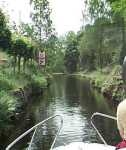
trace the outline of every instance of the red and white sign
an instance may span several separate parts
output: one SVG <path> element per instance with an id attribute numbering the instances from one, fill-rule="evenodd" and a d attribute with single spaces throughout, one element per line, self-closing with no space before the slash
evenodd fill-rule
<path id="1" fill-rule="evenodd" d="M 39 52 L 39 57 L 38 55 L 39 62 L 40 67 L 41 66 L 45 66 L 45 52 Z"/>

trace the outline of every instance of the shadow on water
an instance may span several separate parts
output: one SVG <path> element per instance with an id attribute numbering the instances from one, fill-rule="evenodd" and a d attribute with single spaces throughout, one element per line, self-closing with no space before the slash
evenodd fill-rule
<path id="1" fill-rule="evenodd" d="M 92 127 L 90 123 L 90 119 L 91 115 L 95 112 L 99 112 L 104 113 L 115 116 L 115 108 L 110 101 L 106 100 L 103 96 L 96 91 L 92 89 L 89 80 L 79 79 L 75 76 L 56 75 L 53 80 L 50 86 L 45 92 L 43 97 L 36 100 L 35 104 L 31 107 L 31 111 L 33 119 L 35 124 L 53 115 L 58 114 L 62 115 L 64 120 L 63 127 L 59 136 L 56 142 L 56 146 L 58 146 L 72 142 L 78 141 L 91 142 L 101 142 L 97 135 L 95 131 Z M 47 150 L 49 149 L 54 138 L 56 132 L 60 123 L 60 119 L 56 118 L 41 126 L 38 130 L 35 137 L 34 142 L 33 141 L 34 146 L 33 146 L 35 150 Z M 98 128 L 105 139 L 108 143 L 113 145 L 119 141 L 118 131 L 117 130 L 116 123 L 108 119 L 99 118 L 95 118 L 95 123 Z"/>

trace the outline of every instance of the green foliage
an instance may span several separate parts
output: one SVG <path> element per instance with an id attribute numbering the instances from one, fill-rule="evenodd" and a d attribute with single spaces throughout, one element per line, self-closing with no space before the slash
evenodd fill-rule
<path id="1" fill-rule="evenodd" d="M 31 4 L 33 7 L 32 13 L 31 14 L 32 20 L 34 24 L 34 30 L 36 38 L 40 43 L 41 45 L 42 43 L 42 41 L 48 38 L 48 36 L 49 38 L 52 32 L 52 20 L 50 19 L 51 11 L 49 4 L 49 1 L 47 0 L 31 0 Z"/>
<path id="2" fill-rule="evenodd" d="M 81 65 L 81 69 L 86 69 L 93 70 L 97 67 L 95 65 L 96 51 L 95 46 L 96 48 L 95 39 L 95 30 L 94 26 L 88 25 L 85 27 L 85 31 L 81 31 L 83 32 L 83 34 L 80 39 L 79 41 L 79 45 L 80 55 L 81 53 L 80 57 L 81 61 L 80 67 Z"/>
<path id="3" fill-rule="evenodd" d="M 34 29 L 33 25 L 31 24 L 21 22 L 20 27 L 19 25 L 20 34 L 24 36 L 33 40 L 35 40 Z"/>
<path id="4" fill-rule="evenodd" d="M 33 63 L 27 65 L 27 72 L 30 76 L 31 75 L 35 74 L 36 75 L 40 73 L 41 72 L 38 67 L 38 63 L 35 61 L 31 62 Z"/>
<path id="5" fill-rule="evenodd" d="M 19 57 L 23 57 L 23 56 L 25 53 L 25 51 L 27 47 L 27 45 L 24 40 L 20 39 L 16 39 L 16 42 L 15 40 L 12 47 L 13 53 L 13 54 L 17 55 Z"/>
<path id="6" fill-rule="evenodd" d="M 29 80 L 28 75 L 24 74 L 20 74 L 20 75 L 17 73 L 14 74 L 12 68 L 7 66 L 0 66 L 0 90 L 6 90 L 6 91 L 10 90 L 14 90 L 20 88 L 22 88 L 27 85 L 27 84 Z"/>
<path id="7" fill-rule="evenodd" d="M 66 37 L 66 48 L 64 62 L 65 60 L 65 66 L 68 72 L 72 73 L 73 72 L 77 71 L 77 65 L 79 61 L 79 57 L 78 44 L 77 37 L 75 33 L 73 32 L 69 32 Z"/>
<path id="8" fill-rule="evenodd" d="M 13 83 L 10 81 L 10 79 L 3 77 L 5 78 L 1 78 L 1 73 L 0 75 L 0 91 L 3 90 L 12 90 L 14 87 Z"/>
<path id="9" fill-rule="evenodd" d="M 47 87 L 47 80 L 42 76 L 38 74 L 39 75 L 32 75 L 32 79 L 30 85 L 31 89 L 32 87 L 32 92 L 33 94 L 40 93 L 42 92 L 42 88 Z"/>
<path id="10" fill-rule="evenodd" d="M 11 46 L 11 33 L 7 26 L 6 18 L 4 14 L 0 8 L 0 48 L 5 49 L 9 49 Z"/>
<path id="11" fill-rule="evenodd" d="M 112 11 L 113 11 L 114 16 L 117 16 L 118 18 L 118 23 L 121 28 L 122 36 L 122 47 L 120 55 L 120 64 L 122 65 L 124 57 L 125 57 L 126 53 L 125 49 L 126 45 L 126 37 L 125 26 L 126 22 L 125 24 L 126 20 L 126 16 L 125 18 L 126 10 L 126 0 L 118 0 L 118 1 L 116 0 L 114 1 L 110 1 Z"/>
<path id="12" fill-rule="evenodd" d="M 122 41 L 122 34 L 120 29 L 121 28 L 116 25 L 117 24 L 111 23 L 111 20 L 107 18 L 99 18 L 91 25 L 87 25 L 81 32 L 83 33 L 79 41 L 79 50 L 81 54 L 80 56 L 81 64 L 80 63 L 81 69 L 95 70 L 97 68 L 102 68 L 112 63 L 118 63 L 121 49 Z"/>
<path id="13" fill-rule="evenodd" d="M 46 59 L 47 57 L 46 62 L 46 70 L 48 71 L 59 72 L 63 72 L 64 70 L 64 51 L 65 51 L 63 46 L 63 42 L 61 38 L 59 38 L 55 35 L 51 35 L 51 37 L 47 40 L 46 45 L 46 57 L 47 55 Z"/>
<path id="14" fill-rule="evenodd" d="M 2 90 L 1 89 L 0 96 L 0 104 L 2 105 L 6 105 L 7 108 L 8 106 L 7 111 L 13 111 L 11 112 L 15 111 L 16 99 L 12 96 L 6 92 Z"/>
<path id="15" fill-rule="evenodd" d="M 6 27 L 6 22 L 7 24 L 5 16 L 1 9 L 0 10 L 0 28 L 2 28 Z"/>
<path id="16" fill-rule="evenodd" d="M 117 13 L 125 17 L 126 9 L 126 0 L 114 0 L 116 1 L 107 0 L 110 1 L 113 12 L 117 14 Z"/>
<path id="17" fill-rule="evenodd" d="M 106 0 L 89 0 L 88 2 L 87 0 L 88 9 L 89 7 L 89 12 L 91 16 L 91 18 L 96 19 L 98 18 L 109 17 L 111 13 L 110 12 L 110 7 Z"/>
<path id="18" fill-rule="evenodd" d="M 39 75 L 35 76 L 37 75 L 33 75 L 32 78 L 34 83 L 35 81 L 36 85 L 37 83 L 39 87 L 46 87 L 47 85 L 47 81 L 43 76 Z"/>
<path id="19" fill-rule="evenodd" d="M 125 18 L 126 8 L 126 0 L 89 0 L 87 4 L 88 4 L 88 8 L 89 14 L 92 18 L 95 21 L 100 18 L 109 18 L 112 23 L 113 21 L 115 25 L 116 23 L 121 30 L 122 37 L 121 38 L 121 50 L 119 58 L 120 64 L 122 64 L 124 57 L 126 54 L 125 48 L 126 46 L 126 39 L 125 26 L 126 16 Z M 101 33 L 101 32 L 102 31 L 98 32 Z M 102 40 L 101 41 L 102 43 Z"/>
<path id="20" fill-rule="evenodd" d="M 13 56 L 14 60 L 13 59 L 14 73 L 15 71 L 16 64 L 18 64 L 18 71 L 20 74 L 21 63 L 23 60 L 23 70 L 25 73 L 26 62 L 28 62 L 31 58 L 31 60 L 35 58 L 35 55 L 37 48 L 31 44 L 31 40 L 30 42 L 29 39 L 22 37 L 15 37 L 15 39 L 13 39 L 12 47 L 10 51 L 9 50 L 9 54 Z"/>
<path id="21" fill-rule="evenodd" d="M 11 54 L 14 56 L 15 62 L 14 62 L 15 64 L 14 67 L 16 64 L 17 58 L 18 60 L 18 72 L 20 73 L 21 59 L 25 54 L 25 52 L 27 48 L 27 44 L 21 39 L 15 39 L 17 40 L 13 42 L 12 50 Z"/>
<path id="22" fill-rule="evenodd" d="M 108 76 L 107 74 L 107 76 L 104 82 L 103 82 L 101 91 L 104 93 L 108 93 L 110 94 L 112 99 L 120 101 L 121 100 L 124 98 L 125 94 L 123 86 L 123 81 L 120 76 L 121 68 L 121 66 L 117 65 L 116 66 L 115 65 L 111 71 L 110 72 Z"/>
<path id="23" fill-rule="evenodd" d="M 7 129 L 10 125 L 10 115 L 14 112 L 16 107 L 15 108 L 16 103 L 16 99 L 12 96 L 6 92 L 2 90 L 0 92 L 0 129 L 3 130 L 1 129 L 7 130 Z"/>
<path id="24" fill-rule="evenodd" d="M 15 89 L 17 86 L 17 84 L 15 80 L 14 79 L 13 73 L 12 75 L 11 72 L 12 72 L 11 68 L 8 68 L 8 66 L 0 66 L 0 91 L 3 90 L 5 90 L 6 91 Z"/>
<path id="25" fill-rule="evenodd" d="M 35 76 L 34 71 L 33 66 L 32 67 L 33 70 L 29 69 L 29 70 L 28 74 L 20 74 L 20 75 L 15 73 L 15 74 L 12 73 L 12 69 L 7 66 L 4 65 L 3 67 L 1 64 L 0 69 L 0 128 L 1 132 L 3 130 L 5 131 L 11 127 L 11 121 L 10 117 L 14 115 L 17 104 L 18 104 L 19 106 L 21 101 L 17 101 L 17 99 L 13 96 L 12 95 L 13 91 L 20 89 L 18 88 L 23 88 L 29 85 L 32 89 L 33 90 L 33 94 L 35 94 L 38 92 L 42 92 L 42 88 L 46 87 L 47 86 L 47 82 L 46 78 L 41 75 L 40 72 L 37 72 Z M 36 70 L 36 67 L 35 68 Z"/>

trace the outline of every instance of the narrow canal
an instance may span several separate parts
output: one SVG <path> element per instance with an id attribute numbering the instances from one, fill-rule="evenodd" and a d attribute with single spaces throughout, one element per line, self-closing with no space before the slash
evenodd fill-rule
<path id="1" fill-rule="evenodd" d="M 116 107 L 110 102 L 111 101 L 106 99 L 100 94 L 94 90 L 92 88 L 89 81 L 83 79 L 79 79 L 75 76 L 55 75 L 49 88 L 45 92 L 43 97 L 41 98 L 36 97 L 34 104 L 29 108 L 30 115 L 29 119 L 31 124 L 35 124 L 45 119 L 50 116 L 58 114 L 63 116 L 64 124 L 63 122 L 63 127 L 59 136 L 56 142 L 55 146 L 58 146 L 72 142 L 78 141 L 89 142 L 101 142 L 97 135 L 95 131 L 92 127 L 90 123 L 90 119 L 91 115 L 95 112 L 99 112 L 104 113 L 115 116 Z M 60 120 L 58 118 L 54 118 L 54 119 L 45 124 L 39 129 L 33 142 L 33 150 L 49 150 L 55 134 L 60 124 Z M 118 133 L 116 126 L 116 122 L 112 121 L 108 119 L 97 118 L 95 123 L 98 128 L 105 139 L 108 143 L 113 145 L 119 140 Z M 16 145 L 18 146 L 12 149 L 15 150 L 22 150 L 28 145 L 24 142 L 29 140 L 27 138 L 23 141 Z"/>

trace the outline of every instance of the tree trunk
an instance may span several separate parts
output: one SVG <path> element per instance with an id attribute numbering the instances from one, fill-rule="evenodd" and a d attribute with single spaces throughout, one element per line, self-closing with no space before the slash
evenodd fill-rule
<path id="1" fill-rule="evenodd" d="M 16 65 L 17 60 L 16 55 L 14 55 L 14 73 L 15 75 Z"/>
<path id="2" fill-rule="evenodd" d="M 24 58 L 23 65 L 23 70 L 25 74 L 26 62 L 26 58 Z"/>
<path id="3" fill-rule="evenodd" d="M 98 51 L 99 55 L 98 53 L 99 57 L 99 65 L 102 72 L 103 62 L 102 53 L 102 49 L 103 45 L 102 47 L 103 37 L 103 29 L 102 25 L 99 25 L 98 29 L 99 27 L 99 39 L 98 37 L 99 41 L 99 46 Z"/>
<path id="4" fill-rule="evenodd" d="M 20 74 L 20 66 L 21 58 L 22 57 L 18 56 L 18 71 Z"/>
<path id="5" fill-rule="evenodd" d="M 122 38 L 122 49 L 120 55 L 120 63 L 122 66 L 124 58 L 126 55 L 126 48 L 125 37 L 126 39 L 125 34 L 125 21 L 123 16 L 121 19 L 122 28 L 121 26 Z"/>

